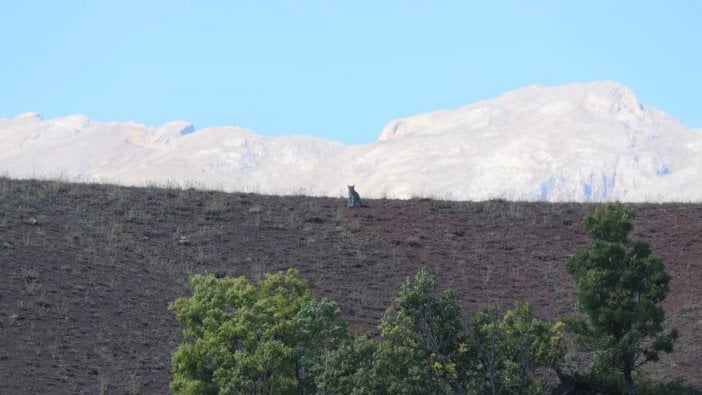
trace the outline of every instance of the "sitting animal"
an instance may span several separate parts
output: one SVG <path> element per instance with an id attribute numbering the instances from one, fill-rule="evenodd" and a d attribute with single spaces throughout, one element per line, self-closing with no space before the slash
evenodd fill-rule
<path id="1" fill-rule="evenodd" d="M 365 207 L 358 193 L 354 188 L 354 185 L 347 185 L 348 189 L 348 206 L 349 208 L 358 207 Z"/>

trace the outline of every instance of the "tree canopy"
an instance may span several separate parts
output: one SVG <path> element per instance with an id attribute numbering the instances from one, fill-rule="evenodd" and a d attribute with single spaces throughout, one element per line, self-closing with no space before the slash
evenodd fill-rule
<path id="1" fill-rule="evenodd" d="M 315 300 L 295 270 L 269 275 L 258 285 L 252 285 L 244 278 L 224 278 L 196 275 L 191 280 L 193 295 L 177 299 L 171 306 L 176 318 L 185 325 L 184 335 L 189 341 L 181 345 L 173 356 L 173 391 L 180 394 L 262 393 L 379 394 L 465 394 L 470 393 L 517 394 L 540 392 L 544 387 L 543 375 L 536 374 L 538 369 L 551 368 L 562 356 L 561 342 L 563 323 L 547 324 L 533 319 L 529 305 L 519 304 L 498 318 L 496 310 L 482 310 L 467 328 L 461 321 L 461 308 L 452 289 L 437 293 L 438 282 L 423 268 L 404 283 L 394 304 L 388 308 L 379 326 L 380 338 L 374 339 L 363 333 L 348 334 L 344 323 L 338 320 L 339 308 L 329 299 Z"/>
<path id="2" fill-rule="evenodd" d="M 671 352 L 677 335 L 676 330 L 664 331 L 664 312 L 661 303 L 669 292 L 670 278 L 661 259 L 653 255 L 649 244 L 642 241 L 630 242 L 628 236 L 633 228 L 631 221 L 635 212 L 619 203 L 603 205 L 583 221 L 592 239 L 592 243 L 589 249 L 577 252 L 568 262 L 567 270 L 574 277 L 578 293 L 578 307 L 587 316 L 587 320 L 573 320 L 571 327 L 579 336 L 579 341 L 596 349 L 598 353 L 591 370 L 595 376 L 604 377 L 612 371 L 621 371 L 627 392 L 636 393 L 633 371 L 650 361 L 657 361 L 660 351 Z"/>
<path id="3" fill-rule="evenodd" d="M 176 318 L 185 325 L 184 336 L 192 341 L 181 345 L 173 357 L 173 379 L 170 387 L 178 394 L 260 393 L 291 394 L 314 390 L 313 378 L 319 366 L 323 352 L 335 347 L 346 332 L 345 324 L 337 320 L 339 309 L 335 303 L 327 299 L 315 300 L 311 295 L 307 285 L 299 276 L 296 270 L 292 269 L 284 273 L 269 275 L 257 287 L 249 283 L 244 277 L 219 279 L 212 276 L 195 275 L 191 280 L 194 295 L 177 299 L 171 306 Z"/>

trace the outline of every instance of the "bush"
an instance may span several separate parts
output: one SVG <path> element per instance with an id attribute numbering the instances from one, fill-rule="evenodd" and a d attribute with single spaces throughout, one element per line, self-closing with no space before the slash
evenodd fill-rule
<path id="1" fill-rule="evenodd" d="M 337 320 L 339 310 L 335 303 L 327 299 L 315 300 L 311 295 L 306 283 L 298 277 L 297 271 L 292 269 L 285 273 L 269 274 L 256 288 L 243 277 L 218 279 L 211 275 L 207 276 L 196 275 L 190 280 L 194 295 L 177 299 L 170 307 L 177 319 L 185 325 L 184 336 L 191 341 L 181 345 L 173 356 L 173 378 L 170 389 L 179 394 L 250 393 L 267 393 L 296 394 L 302 391 L 315 392 L 314 375 L 318 371 L 322 355 L 326 350 L 335 348 L 346 333 L 345 325 Z"/>

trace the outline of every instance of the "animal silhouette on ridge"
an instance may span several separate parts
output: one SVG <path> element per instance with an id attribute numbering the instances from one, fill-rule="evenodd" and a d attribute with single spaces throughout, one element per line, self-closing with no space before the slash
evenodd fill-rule
<path id="1" fill-rule="evenodd" d="M 348 208 L 363 207 L 367 207 L 362 201 L 358 192 L 354 189 L 355 185 L 347 185 L 348 189 Z"/>

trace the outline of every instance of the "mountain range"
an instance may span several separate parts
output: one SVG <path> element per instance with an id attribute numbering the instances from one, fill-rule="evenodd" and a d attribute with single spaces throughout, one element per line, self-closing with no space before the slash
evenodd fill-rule
<path id="1" fill-rule="evenodd" d="M 80 115 L 45 120 L 37 113 L 22 114 L 12 119 L 0 119 L 0 171 L 13 178 L 58 178 L 78 182 L 107 182 L 127 185 L 164 184 L 213 189 L 287 195 L 344 196 L 347 184 L 354 184 L 364 198 L 392 198 L 431 197 L 452 200 L 476 200 L 501 199 L 539 201 L 702 201 L 702 130 L 689 128 L 658 109 L 642 104 L 629 88 L 612 81 L 546 86 L 535 85 L 457 109 L 429 113 L 389 122 L 373 144 L 348 145 L 308 136 L 263 137 L 240 127 L 220 127 L 197 130 L 188 122 L 170 122 L 154 128 L 137 123 L 97 122 Z"/>

